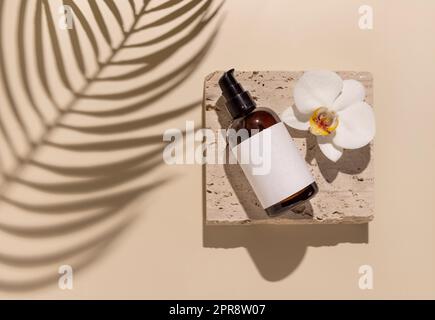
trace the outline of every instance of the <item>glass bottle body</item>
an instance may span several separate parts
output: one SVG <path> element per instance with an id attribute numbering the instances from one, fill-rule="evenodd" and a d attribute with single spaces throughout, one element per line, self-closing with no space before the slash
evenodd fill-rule
<path id="1" fill-rule="evenodd" d="M 237 141 L 234 141 L 232 147 L 237 145 L 256 134 L 280 122 L 281 122 L 277 114 L 272 110 L 268 108 L 255 108 L 253 111 L 241 117 L 234 119 L 229 129 L 233 129 L 237 132 L 243 129 L 247 130 L 247 135 L 241 135 L 237 137 Z M 288 197 L 273 205 L 265 209 L 265 210 L 269 216 L 274 216 L 279 214 L 286 210 L 297 206 L 313 197 L 318 191 L 317 184 L 314 182 L 293 194 L 288 195 Z M 290 180 L 292 177 L 288 177 Z"/>

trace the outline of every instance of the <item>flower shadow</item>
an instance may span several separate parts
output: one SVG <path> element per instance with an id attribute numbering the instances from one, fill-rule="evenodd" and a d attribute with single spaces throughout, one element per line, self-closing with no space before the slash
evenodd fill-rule
<path id="1" fill-rule="evenodd" d="M 287 126 L 290 134 L 293 138 L 300 139 L 305 139 L 306 143 L 306 150 L 305 159 L 307 163 L 312 164 L 313 160 L 315 159 L 319 167 L 321 174 L 328 183 L 332 183 L 337 177 L 339 172 L 352 175 L 358 174 L 364 171 L 367 167 L 370 161 L 371 155 L 371 143 L 361 148 L 352 150 L 348 149 L 345 149 L 340 159 L 336 163 L 327 158 L 320 149 L 315 136 L 308 131 L 295 129 Z M 297 118 L 299 116 L 295 113 Z"/>

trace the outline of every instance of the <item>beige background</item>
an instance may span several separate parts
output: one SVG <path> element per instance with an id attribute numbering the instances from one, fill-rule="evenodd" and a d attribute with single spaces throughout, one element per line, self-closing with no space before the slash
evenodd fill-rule
<path id="1" fill-rule="evenodd" d="M 427 0 L 409 1 L 303 0 L 227 0 L 223 9 L 225 17 L 214 46 L 198 69 L 182 86 L 153 106 L 156 112 L 169 105 L 183 105 L 201 98 L 203 77 L 212 71 L 235 67 L 241 70 L 299 70 L 321 68 L 335 70 L 371 71 L 374 77 L 374 96 L 378 130 L 375 143 L 376 203 L 375 220 L 366 228 L 359 226 L 305 226 L 230 228 L 218 230 L 203 230 L 202 171 L 200 166 L 161 167 L 152 173 L 157 177 L 172 177 L 171 181 L 135 202 L 134 208 L 140 215 L 93 264 L 75 274 L 74 291 L 60 291 L 55 280 L 42 288 L 20 291 L 0 290 L 1 298 L 39 298 L 74 299 L 78 298 L 191 299 L 244 298 L 248 299 L 371 298 L 435 298 L 435 207 L 434 202 L 435 158 L 432 121 L 435 117 L 434 59 L 435 55 L 435 3 Z M 201 122 L 201 111 L 199 107 L 187 114 L 154 127 L 155 133 L 161 133 L 167 128 L 176 127 L 183 128 L 185 119 Z M 358 28 L 358 7 L 364 3 L 374 7 L 374 30 L 364 31 Z M 358 288 L 358 267 L 364 263 L 374 267 L 374 289 L 363 291 Z M 1 251 L 19 253 L 4 242 L 0 242 Z M 192 51 L 186 48 L 178 53 L 180 59 L 190 56 Z M 32 239 L 26 239 L 29 252 L 37 245 Z M 57 246 L 58 242 L 50 237 L 45 245 Z M 56 275 L 57 267 L 54 263 L 49 269 Z M 58 264 L 71 263 L 66 259 Z M 8 209 L 2 209 L 4 218 Z"/>

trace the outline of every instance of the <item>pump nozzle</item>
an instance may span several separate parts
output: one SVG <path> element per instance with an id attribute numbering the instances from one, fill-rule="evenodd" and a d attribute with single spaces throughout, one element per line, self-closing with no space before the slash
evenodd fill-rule
<path id="1" fill-rule="evenodd" d="M 256 104 L 249 92 L 244 90 L 240 83 L 235 79 L 234 74 L 234 68 L 222 74 L 224 75 L 219 79 L 219 85 L 226 100 L 226 105 L 229 112 L 234 119 L 245 115 L 249 113 L 256 108 Z"/>

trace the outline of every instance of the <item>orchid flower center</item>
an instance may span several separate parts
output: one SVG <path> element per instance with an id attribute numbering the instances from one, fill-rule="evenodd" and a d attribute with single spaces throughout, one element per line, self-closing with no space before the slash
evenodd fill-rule
<path id="1" fill-rule="evenodd" d="M 310 132 L 315 135 L 326 136 L 333 132 L 337 127 L 339 122 L 337 114 L 333 111 L 332 111 L 325 107 L 318 107 L 313 113 L 310 118 Z"/>

